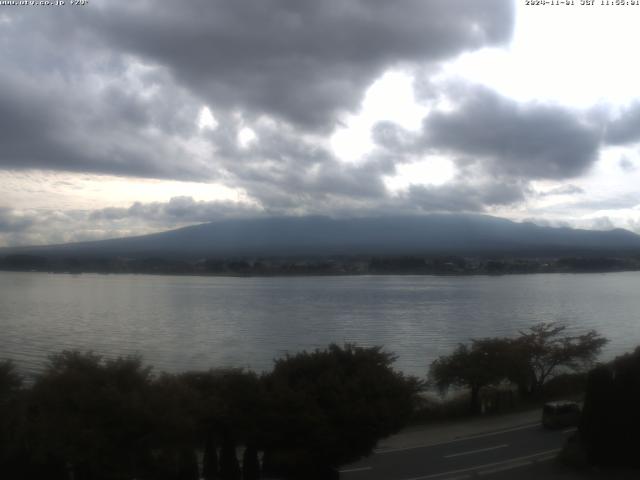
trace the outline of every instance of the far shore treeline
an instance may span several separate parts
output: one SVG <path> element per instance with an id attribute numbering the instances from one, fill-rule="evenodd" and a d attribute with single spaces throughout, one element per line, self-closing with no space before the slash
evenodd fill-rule
<path id="1" fill-rule="evenodd" d="M 640 270 L 640 254 L 630 253 L 604 256 L 596 251 L 590 254 L 553 257 L 499 255 L 495 256 L 421 255 L 346 256 L 276 257 L 260 257 L 250 256 L 189 259 L 161 256 L 147 255 L 129 257 L 125 256 L 69 255 L 44 255 L 17 253 L 0 256 L 0 270 L 24 272 L 81 273 L 120 273 L 188 275 L 235 276 L 340 275 L 492 275 L 546 273 L 582 273 L 636 271 Z"/>

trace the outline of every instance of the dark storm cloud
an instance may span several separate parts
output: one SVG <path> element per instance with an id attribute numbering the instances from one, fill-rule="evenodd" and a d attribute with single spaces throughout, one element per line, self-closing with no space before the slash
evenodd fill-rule
<path id="1" fill-rule="evenodd" d="M 165 228 L 169 228 L 178 225 L 208 222 L 218 219 L 231 217 L 248 216 L 254 217 L 261 214 L 261 210 L 254 205 L 229 201 L 197 201 L 189 196 L 171 197 L 168 202 L 155 202 L 147 203 L 137 202 L 126 208 L 108 208 L 86 212 L 86 219 L 90 221 L 103 221 L 107 222 L 118 221 L 142 222 L 146 224 L 158 224 Z"/>
<path id="2" fill-rule="evenodd" d="M 43 83 L 42 78 L 30 77 L 21 72 L 13 74 L 0 71 L 0 166 L 9 169 L 24 169 L 35 168 L 82 172 L 106 173 L 130 176 L 165 178 L 193 178 L 199 176 L 211 176 L 211 172 L 176 142 L 162 117 L 161 105 L 173 104 L 173 118 L 185 117 L 184 109 L 178 102 L 181 93 L 171 90 L 171 100 L 162 97 L 167 93 L 159 87 L 159 93 L 150 96 L 144 92 L 127 89 L 126 80 L 104 77 L 105 82 L 115 81 L 111 86 L 95 90 L 87 83 L 69 83 L 57 77 Z M 193 125 L 197 110 L 193 108 L 188 122 Z"/>
<path id="3" fill-rule="evenodd" d="M 31 216 L 18 214 L 11 209 L 7 208 L 0 208 L 0 234 L 19 232 L 26 230 L 34 224 L 34 220 Z"/>
<path id="4" fill-rule="evenodd" d="M 230 115 L 220 117 L 220 127 L 209 133 L 209 138 L 217 147 L 217 162 L 225 174 L 226 185 L 242 188 L 253 198 L 270 210 L 293 209 L 311 211 L 321 203 L 350 198 L 356 201 L 369 201 L 387 196 L 382 176 L 394 172 L 394 161 L 382 155 L 378 157 L 372 156 L 359 165 L 339 161 L 326 146 L 300 135 L 297 130 L 272 121 L 258 122 L 252 125 L 256 140 L 243 147 L 235 140 L 242 126 Z"/>
<path id="5" fill-rule="evenodd" d="M 417 91 L 435 108 L 423 121 L 422 129 L 417 132 L 409 131 L 392 122 L 380 122 L 373 128 L 372 137 L 378 147 L 396 155 L 396 163 L 415 160 L 426 155 L 444 155 L 453 159 L 458 169 L 474 176 L 507 178 L 519 185 L 525 185 L 529 180 L 544 179 L 562 180 L 579 176 L 587 171 L 597 160 L 602 141 L 602 126 L 605 122 L 591 114 L 542 103 L 520 103 L 478 85 L 455 82 L 439 84 L 430 79 L 417 82 Z M 444 110 L 437 105 L 441 99 L 449 106 Z"/>
<path id="6" fill-rule="evenodd" d="M 512 204 L 524 200 L 525 186 L 514 183 L 490 182 L 476 184 L 460 181 L 440 186 L 411 185 L 405 198 L 412 204 L 427 212 L 479 212 L 484 211 L 486 207 Z"/>
<path id="7" fill-rule="evenodd" d="M 623 145 L 633 143 L 640 141 L 640 102 L 636 102 L 625 110 L 616 118 L 607 125 L 605 137 L 606 143 L 610 145 Z"/>
<path id="8" fill-rule="evenodd" d="M 408 197 L 426 210 L 451 211 L 482 211 L 489 207 L 518 203 L 530 196 L 563 195 L 584 193 L 578 186 L 568 185 L 540 194 L 531 189 L 530 182 L 537 179 L 551 179 L 560 180 L 580 176 L 597 160 L 601 142 L 601 124 L 594 122 L 588 114 L 565 109 L 558 106 L 533 103 L 519 103 L 477 85 L 454 83 L 439 85 L 433 82 L 418 85 L 418 89 L 436 91 L 451 106 L 445 110 L 436 108 L 423 120 L 422 129 L 416 132 L 406 130 L 396 124 L 385 122 L 377 123 L 372 132 L 373 140 L 379 148 L 395 156 L 395 164 L 428 158 L 432 155 L 449 157 L 456 165 L 457 173 L 453 180 L 439 187 L 414 185 L 410 188 Z"/>
<path id="9" fill-rule="evenodd" d="M 514 4 L 508 0 L 432 0 L 408 0 L 395 4 L 380 0 L 316 0 L 198 1 L 171 3 L 110 1 L 84 9 L 11 9 L 0 33 L 0 167 L 11 169 L 45 169 L 144 177 L 210 181 L 216 179 L 255 190 L 255 197 L 282 197 L 291 188 L 293 203 L 305 195 L 350 195 L 361 197 L 384 194 L 380 175 L 394 167 L 374 161 L 371 169 L 343 165 L 320 146 L 345 112 L 356 110 L 367 87 L 387 68 L 409 68 L 448 59 L 463 51 L 508 42 L 513 28 Z M 263 118 L 271 118 L 283 131 L 260 136 L 260 148 L 237 149 L 237 134 L 243 126 L 255 127 Z M 204 140 L 195 123 L 201 105 L 209 104 L 219 122 L 218 134 Z M 312 140 L 302 138 L 311 132 L 317 137 Z M 20 41 L 28 31 L 28 41 Z"/>
<path id="10" fill-rule="evenodd" d="M 364 199 L 336 193 L 313 196 L 285 194 L 279 199 L 275 191 L 263 194 L 269 201 L 267 209 L 255 203 L 227 201 L 197 201 L 188 196 L 174 197 L 167 202 L 136 202 L 128 207 L 90 210 L 22 210 L 7 208 L 0 209 L 0 246 L 49 244 L 130 236 L 167 230 L 197 223 L 202 223 L 229 218 L 254 218 L 267 215 L 280 215 L 316 214 L 351 218 L 361 216 L 373 216 L 431 212 L 476 212 L 484 210 L 485 205 L 501 204 L 520 200 L 520 189 L 499 183 L 472 184 L 458 181 L 453 185 L 433 186 L 414 186 L 401 195 L 390 198 L 375 196 Z"/>
<path id="11" fill-rule="evenodd" d="M 457 89 L 456 109 L 449 111 L 437 111 L 428 116 L 424 123 L 424 148 L 432 148 L 464 155 L 482 160 L 490 171 L 521 178 L 536 179 L 561 179 L 575 177 L 585 172 L 596 161 L 600 142 L 599 128 L 589 124 L 577 113 L 556 106 L 532 103 L 520 104 L 486 89 L 477 87 L 463 87 Z"/>
<path id="12" fill-rule="evenodd" d="M 178 80 L 207 99 L 214 107 L 237 108 L 258 114 L 266 113 L 304 128 L 332 128 L 340 112 L 358 107 L 365 88 L 388 67 L 442 60 L 465 50 L 508 41 L 513 29 L 514 3 L 508 0 L 445 0 L 389 2 L 385 0 L 263 0 L 259 2 L 248 0 L 197 0 L 176 5 L 171 3 L 110 2 L 99 15 L 90 19 L 93 29 L 118 48 L 145 57 L 168 67 Z"/>

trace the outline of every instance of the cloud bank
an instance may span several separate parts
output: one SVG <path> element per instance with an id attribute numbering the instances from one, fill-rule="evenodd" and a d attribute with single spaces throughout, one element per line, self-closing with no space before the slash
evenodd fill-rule
<path id="1" fill-rule="evenodd" d="M 438 79 L 442 65 L 466 52 L 508 46 L 515 26 L 516 3 L 509 0 L 407 0 L 396 4 L 381 0 L 233 0 L 195 0 L 178 4 L 116 0 L 79 8 L 15 8 L 3 10 L 0 39 L 0 170 L 14 171 L 74 172 L 78 174 L 114 175 L 129 179 L 154 179 L 217 184 L 243 192 L 244 202 L 194 200 L 189 194 L 154 202 L 142 200 L 128 207 L 35 209 L 0 201 L 0 241 L 4 243 L 42 243 L 147 232 L 236 215 L 294 215 L 319 213 L 332 216 L 453 212 L 485 212 L 524 204 L 528 199 L 585 193 L 581 188 L 550 186 L 542 196 L 533 183 L 573 181 L 591 170 L 605 148 L 633 145 L 640 140 L 640 103 L 632 104 L 615 116 L 539 102 L 520 103 L 490 89 L 458 79 Z M 371 133 L 373 147 L 357 162 L 344 161 L 331 146 L 332 135 L 359 113 L 368 88 L 387 71 L 399 71 L 414 78 L 415 96 L 428 112 L 416 131 L 388 121 L 376 123 Z M 454 172 L 447 181 L 438 184 L 411 179 L 401 190 L 390 189 L 386 180 L 397 175 L 399 166 L 428 161 L 435 156 L 448 159 Z M 197 122 L 206 106 L 213 119 L 207 128 Z M 625 157 L 618 167 L 632 173 L 635 163 Z"/>

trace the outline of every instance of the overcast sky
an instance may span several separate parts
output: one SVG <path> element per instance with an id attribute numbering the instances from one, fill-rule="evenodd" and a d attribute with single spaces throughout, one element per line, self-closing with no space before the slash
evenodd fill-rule
<path id="1" fill-rule="evenodd" d="M 546 224 L 605 229 L 620 227 L 640 232 L 640 70 L 637 66 L 637 48 L 640 43 L 640 6 L 559 6 L 526 6 L 524 0 L 193 0 L 178 2 L 91 0 L 87 6 L 0 6 L 0 245 L 38 244 L 139 234 L 229 217 L 318 214 L 342 217 L 440 212 L 475 212 Z"/>

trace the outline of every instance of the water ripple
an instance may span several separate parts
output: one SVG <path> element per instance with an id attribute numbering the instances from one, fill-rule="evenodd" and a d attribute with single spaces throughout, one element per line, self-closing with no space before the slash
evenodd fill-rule
<path id="1" fill-rule="evenodd" d="M 281 354 L 324 347 L 331 342 L 354 342 L 364 346 L 381 345 L 398 355 L 397 367 L 408 373 L 424 376 L 432 360 L 471 338 L 512 335 L 539 321 L 561 321 L 575 333 L 595 328 L 611 340 L 603 357 L 610 358 L 640 344 L 640 329 L 636 315 L 640 310 L 640 273 L 565 275 L 517 275 L 505 277 L 454 277 L 393 276 L 279 278 L 170 277 L 135 275 L 84 275 L 78 276 L 0 272 L 0 357 L 14 358 L 25 372 L 38 372 L 50 354 L 75 347 L 109 356 L 139 354 L 158 369 L 172 371 L 237 365 L 266 371 Z"/>

